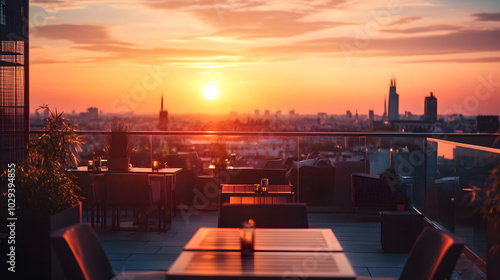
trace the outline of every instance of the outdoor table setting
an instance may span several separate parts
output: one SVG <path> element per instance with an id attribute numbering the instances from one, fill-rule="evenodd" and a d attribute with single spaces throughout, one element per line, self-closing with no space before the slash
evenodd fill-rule
<path id="1" fill-rule="evenodd" d="M 241 228 L 210 228 L 202 227 L 193 236 L 169 270 L 169 279 L 219 279 L 223 277 L 245 279 L 285 279 L 297 277 L 311 279 L 355 279 L 356 275 L 341 246 L 331 229 L 309 228 L 286 229 L 245 227 Z"/>

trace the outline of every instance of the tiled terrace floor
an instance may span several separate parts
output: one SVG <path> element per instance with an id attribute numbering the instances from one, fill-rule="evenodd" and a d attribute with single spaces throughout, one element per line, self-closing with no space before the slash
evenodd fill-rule
<path id="1" fill-rule="evenodd" d="M 199 227 L 217 227 L 217 211 L 202 211 L 195 215 L 183 215 L 179 213 L 174 217 L 172 226 L 166 233 L 150 232 L 135 232 L 99 230 L 98 234 L 107 255 L 116 271 L 168 270 L 183 248 Z M 358 275 L 362 276 L 398 278 L 407 257 L 407 254 L 393 254 L 383 253 L 380 243 L 380 221 L 367 220 L 353 214 L 309 213 L 309 227 L 314 228 L 331 228 L 343 247 L 349 260 Z M 461 277 L 455 272 L 453 279 L 481 279 L 476 277 Z"/>

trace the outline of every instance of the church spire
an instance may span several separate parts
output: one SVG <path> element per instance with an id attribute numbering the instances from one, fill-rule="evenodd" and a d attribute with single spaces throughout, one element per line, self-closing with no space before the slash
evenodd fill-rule
<path id="1" fill-rule="evenodd" d="M 163 111 L 163 104 L 164 106 L 163 98 L 163 94 L 162 92 L 161 101 L 161 111 Z"/>

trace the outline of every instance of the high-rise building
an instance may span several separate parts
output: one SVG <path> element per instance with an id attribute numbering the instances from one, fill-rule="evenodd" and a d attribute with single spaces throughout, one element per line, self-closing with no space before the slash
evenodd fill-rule
<path id="1" fill-rule="evenodd" d="M 24 159 L 26 152 L 26 147 L 29 137 L 29 68 L 29 38 L 28 34 L 29 22 L 28 12 L 29 0 L 20 0 L 16 1 L 8 0 L 0 0 L 0 171 L 7 168 L 7 164 L 20 162 Z"/>
<path id="2" fill-rule="evenodd" d="M 399 116 L 399 96 L 396 92 L 396 78 L 392 79 L 391 80 L 389 96 L 388 120 L 390 122 L 398 120 Z"/>
<path id="3" fill-rule="evenodd" d="M 159 118 L 158 129 L 161 130 L 167 130 L 169 129 L 168 116 L 168 111 L 166 110 L 164 110 L 164 102 L 163 95 L 162 93 L 161 100 L 161 109 L 159 113 Z"/>
<path id="4" fill-rule="evenodd" d="M 384 112 L 382 117 L 382 121 L 384 122 L 387 121 L 387 99 L 385 96 L 384 101 Z"/>
<path id="5" fill-rule="evenodd" d="M 432 91 L 429 96 L 425 98 L 424 107 L 424 120 L 429 121 L 437 121 L 437 99 L 434 97 Z"/>
<path id="6" fill-rule="evenodd" d="M 369 121 L 372 122 L 374 121 L 374 110 L 369 110 Z"/>

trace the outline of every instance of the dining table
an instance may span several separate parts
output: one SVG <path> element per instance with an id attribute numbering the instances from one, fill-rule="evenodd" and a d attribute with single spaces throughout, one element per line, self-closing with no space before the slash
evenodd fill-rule
<path id="1" fill-rule="evenodd" d="M 201 227 L 193 236 L 183 249 L 183 251 L 169 269 L 168 274 L 168 279 L 319 279 L 356 279 L 356 275 L 340 244 L 331 229 L 317 228 L 301 228 L 285 229 L 259 228 L 253 229 L 253 250 L 249 251 L 241 250 L 240 233 L 245 229 L 235 228 L 223 228 Z"/>
<path id="2" fill-rule="evenodd" d="M 89 172 L 95 175 L 98 174 L 125 173 L 137 174 L 154 175 L 163 175 L 164 177 L 166 186 L 169 191 L 165 192 L 165 203 L 169 205 L 166 216 L 166 227 L 163 229 L 165 230 L 171 225 L 172 221 L 172 215 L 176 216 L 177 205 L 176 198 L 177 176 L 183 169 L 181 168 L 159 168 L 158 170 L 154 170 L 149 167 L 132 167 L 125 171 L 116 171 L 110 170 L 106 167 L 96 168 L 89 170 L 88 166 L 77 166 L 79 167 L 72 169 L 67 170 L 76 174 L 79 172 Z"/>

